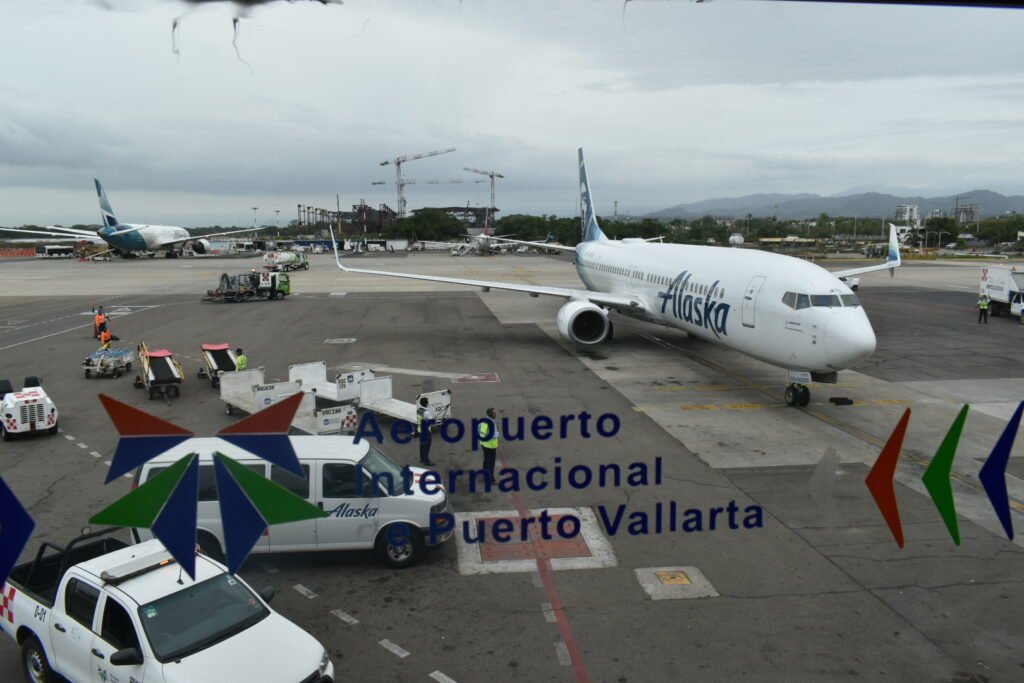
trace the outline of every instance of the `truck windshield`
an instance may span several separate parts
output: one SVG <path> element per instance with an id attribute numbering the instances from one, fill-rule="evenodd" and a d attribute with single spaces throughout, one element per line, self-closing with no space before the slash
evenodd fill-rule
<path id="1" fill-rule="evenodd" d="M 368 454 L 358 463 L 366 473 L 389 488 L 388 494 L 393 496 L 402 494 L 402 469 L 393 462 L 385 455 L 370 443 Z M 389 476 L 375 476 L 385 474 Z"/>
<path id="2" fill-rule="evenodd" d="M 235 635 L 257 623 L 269 615 L 269 609 L 237 578 L 227 574 L 222 574 L 139 607 L 139 616 L 156 658 L 163 663 L 194 654 Z"/>

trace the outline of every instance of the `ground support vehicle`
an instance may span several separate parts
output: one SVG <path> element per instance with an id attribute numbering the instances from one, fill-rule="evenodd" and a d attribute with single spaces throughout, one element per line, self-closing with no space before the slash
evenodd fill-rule
<path id="1" fill-rule="evenodd" d="M 237 369 L 237 361 L 235 353 L 228 343 L 221 344 L 202 344 L 201 350 L 206 366 L 198 371 L 198 378 L 208 378 L 214 389 L 220 387 L 220 377 L 222 373 L 233 372 Z"/>
<path id="2" fill-rule="evenodd" d="M 278 272 L 282 271 L 309 270 L 309 262 L 308 258 L 305 254 L 289 251 L 280 251 L 278 252 L 269 252 L 264 255 L 264 268 L 269 270 Z"/>
<path id="3" fill-rule="evenodd" d="M 981 268 L 981 273 L 979 287 L 979 296 L 983 294 L 987 295 L 990 301 L 990 312 L 992 316 L 998 316 L 1005 313 L 1020 319 L 1024 324 L 1024 269 L 1019 269 L 1015 266 L 986 266 Z"/>
<path id="4" fill-rule="evenodd" d="M 199 453 L 197 521 L 199 544 L 204 553 L 216 557 L 224 552 L 224 534 L 212 455 L 217 451 L 329 513 L 326 517 L 270 526 L 254 547 L 252 553 L 354 550 L 376 549 L 380 559 L 393 568 L 406 568 L 418 563 L 427 548 L 440 546 L 451 538 L 454 530 L 443 525 L 441 515 L 451 515 L 450 499 L 442 485 L 435 488 L 418 484 L 427 470 L 419 467 L 402 468 L 385 455 L 370 438 L 355 443 L 351 436 L 294 436 L 288 437 L 305 476 L 299 477 L 235 445 L 216 438 L 191 438 L 155 457 L 136 470 L 135 485 L 141 486 L 188 454 Z M 140 540 L 153 537 L 148 529 L 132 530 Z"/>
<path id="5" fill-rule="evenodd" d="M 320 399 L 312 392 L 304 392 L 301 383 L 292 381 L 286 382 L 266 383 L 264 367 L 220 374 L 220 395 L 225 404 L 225 411 L 229 416 L 237 410 L 252 414 L 264 409 L 300 392 L 304 394 L 292 423 L 293 427 L 308 434 L 335 434 L 352 431 L 357 427 L 357 412 L 355 406 L 327 402 Z"/>
<path id="6" fill-rule="evenodd" d="M 0 629 L 21 646 L 23 673 L 28 682 L 46 683 L 62 677 L 79 683 L 102 682 L 187 683 L 241 681 L 296 681 L 326 683 L 333 681 L 334 667 L 326 650 L 316 639 L 268 607 L 273 588 L 256 593 L 240 578 L 227 574 L 225 566 L 197 553 L 194 580 L 184 573 L 157 539 L 133 547 L 112 536 L 116 528 L 87 533 L 63 547 L 44 541 L 34 560 L 15 567 L 2 589 Z"/>
<path id="7" fill-rule="evenodd" d="M 260 299 L 274 300 L 279 298 L 284 299 L 290 292 L 290 277 L 285 273 L 253 271 L 236 275 L 221 274 L 217 290 L 208 290 L 207 295 L 201 300 L 207 302 L 227 302 L 232 303 Z"/>
<path id="8" fill-rule="evenodd" d="M 84 359 L 81 366 L 87 379 L 94 376 L 106 376 L 117 378 L 124 372 L 131 372 L 134 358 L 132 349 L 120 348 L 118 349 L 101 349 L 91 354 Z"/>
<path id="9" fill-rule="evenodd" d="M 0 380 L 0 438 L 6 442 L 18 434 L 40 432 L 45 431 L 53 436 L 58 433 L 59 413 L 54 403 L 42 388 L 42 380 L 37 377 L 26 377 L 24 383 L 24 388 L 15 392 L 10 381 L 6 379 Z"/>
<path id="10" fill-rule="evenodd" d="M 139 347 L 140 375 L 136 377 L 135 384 L 136 388 L 145 388 L 150 400 L 159 395 L 164 395 L 176 398 L 180 395 L 180 385 L 184 380 L 185 375 L 181 366 L 170 351 L 163 349 L 149 351 L 144 342 L 140 342 Z"/>
<path id="11" fill-rule="evenodd" d="M 289 365 L 289 381 L 301 383 L 303 390 L 315 392 L 318 397 L 339 403 L 350 403 L 360 408 L 415 424 L 417 410 L 423 397 L 428 399 L 428 407 L 437 422 L 451 417 L 451 389 L 418 394 L 414 403 L 407 403 L 393 398 L 391 376 L 376 377 L 372 370 L 360 370 L 336 374 L 333 382 L 328 381 L 325 361 Z"/>

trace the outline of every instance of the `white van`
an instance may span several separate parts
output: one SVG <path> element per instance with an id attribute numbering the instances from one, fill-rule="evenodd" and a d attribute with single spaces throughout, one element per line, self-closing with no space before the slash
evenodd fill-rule
<path id="1" fill-rule="evenodd" d="M 445 490 L 426 495 L 416 483 L 407 494 L 403 488 L 402 469 L 364 438 L 357 445 L 351 436 L 290 436 L 290 441 L 306 477 L 301 478 L 219 438 L 192 438 L 152 459 L 136 470 L 133 488 L 145 483 L 180 459 L 192 453 L 200 454 L 197 528 L 199 545 L 208 556 L 223 562 L 225 545 L 212 454 L 220 452 L 322 509 L 331 512 L 328 517 L 270 526 L 253 549 L 254 553 L 323 550 L 374 549 L 389 566 L 401 569 L 420 561 L 430 538 L 428 531 L 432 516 L 451 512 Z M 137 542 L 154 538 L 149 529 L 134 529 L 133 534 Z M 411 529 L 410 533 L 387 533 L 394 524 L 403 524 L 402 530 Z M 356 465 L 361 465 L 364 481 L 360 488 L 356 481 Z M 410 467 L 411 477 L 418 481 L 425 469 Z M 437 537 L 435 545 L 441 545 L 453 535 L 449 531 Z"/>

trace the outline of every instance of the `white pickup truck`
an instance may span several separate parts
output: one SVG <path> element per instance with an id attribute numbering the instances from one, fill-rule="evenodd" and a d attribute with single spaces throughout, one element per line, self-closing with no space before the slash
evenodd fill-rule
<path id="1" fill-rule="evenodd" d="M 44 542 L 33 561 L 14 567 L 0 597 L 0 629 L 20 645 L 26 681 L 44 683 L 62 676 L 76 683 L 224 683 L 228 681 L 293 681 L 297 683 L 332 683 L 335 669 L 327 652 L 316 639 L 268 607 L 273 588 L 255 594 L 243 580 L 227 573 L 223 565 L 197 553 L 194 581 L 185 574 L 158 540 L 130 546 L 110 535 L 115 529 L 106 529 L 80 536 L 63 548 Z"/>

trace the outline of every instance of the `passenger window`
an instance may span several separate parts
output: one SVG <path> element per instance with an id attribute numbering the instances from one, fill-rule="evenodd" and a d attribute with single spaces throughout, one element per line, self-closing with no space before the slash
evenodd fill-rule
<path id="1" fill-rule="evenodd" d="M 797 294 L 797 300 L 796 309 L 801 309 L 805 308 L 810 307 L 810 299 L 808 295 L 804 294 Z"/>
<path id="2" fill-rule="evenodd" d="M 106 601 L 102 621 L 101 636 L 105 641 L 118 650 L 129 648 L 136 648 L 142 653 L 135 628 L 127 611 L 118 603 L 109 597 Z"/>
<path id="3" fill-rule="evenodd" d="M 782 302 L 787 306 L 791 308 L 796 308 L 796 301 L 797 297 L 796 293 L 792 292 L 786 292 L 782 298 Z"/>
<path id="4" fill-rule="evenodd" d="M 327 463 L 322 466 L 322 494 L 324 498 L 345 498 L 364 497 L 369 487 L 368 482 L 364 483 L 363 497 L 358 494 L 355 480 L 356 474 L 355 465 L 342 463 Z"/>
<path id="5" fill-rule="evenodd" d="M 71 579 L 68 584 L 65 596 L 65 612 L 73 619 L 87 628 L 92 629 L 93 619 L 99 596 L 99 590 L 96 588 L 77 579 Z"/>
<path id="6" fill-rule="evenodd" d="M 271 480 L 287 489 L 293 493 L 304 499 L 309 499 L 309 465 L 301 465 L 306 478 L 300 478 L 290 472 L 275 465 L 271 465 Z"/>

